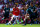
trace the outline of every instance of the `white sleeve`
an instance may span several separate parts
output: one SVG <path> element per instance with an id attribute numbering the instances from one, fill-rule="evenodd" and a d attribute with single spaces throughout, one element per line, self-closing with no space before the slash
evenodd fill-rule
<path id="1" fill-rule="evenodd" d="M 20 7 L 17 8 L 20 9 Z"/>
<path id="2" fill-rule="evenodd" d="M 10 8 L 10 11 L 13 11 L 13 8 Z"/>

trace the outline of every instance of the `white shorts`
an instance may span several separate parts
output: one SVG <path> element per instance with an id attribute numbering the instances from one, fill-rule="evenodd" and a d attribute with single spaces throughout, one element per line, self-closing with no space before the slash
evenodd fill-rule
<path id="1" fill-rule="evenodd" d="M 13 18 L 16 18 L 20 16 L 12 15 Z"/>

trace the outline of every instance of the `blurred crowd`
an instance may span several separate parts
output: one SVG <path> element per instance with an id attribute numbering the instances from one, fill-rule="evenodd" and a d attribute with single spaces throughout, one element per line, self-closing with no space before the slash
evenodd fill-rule
<path id="1" fill-rule="evenodd" d="M 20 8 L 24 7 L 25 8 L 26 5 L 28 4 L 30 8 L 30 3 L 34 2 L 33 3 L 33 7 L 34 5 L 37 10 L 37 14 L 36 12 L 37 17 L 38 18 L 35 19 L 34 19 L 36 22 L 36 20 L 37 19 L 37 21 L 37 22 L 40 22 L 40 0 L 0 0 L 0 23 L 4 23 L 6 19 L 3 20 L 4 16 L 3 10 L 4 10 L 6 4 L 8 4 L 9 9 L 10 7 L 10 11 L 9 15 L 10 13 L 9 17 L 9 21 L 12 15 L 12 13 L 11 12 L 14 7 L 15 3 L 19 9 L 21 10 L 21 14 L 19 20 L 21 17 L 21 15 L 23 20 L 25 16 L 24 16 L 26 12 L 25 13 L 26 9 L 21 9 Z M 30 21 L 30 19 L 27 20 Z M 34 22 L 34 23 L 35 23 L 35 22 Z"/>

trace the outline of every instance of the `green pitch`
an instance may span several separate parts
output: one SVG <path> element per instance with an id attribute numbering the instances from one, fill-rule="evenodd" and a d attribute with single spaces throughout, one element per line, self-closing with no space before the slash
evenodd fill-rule
<path id="1" fill-rule="evenodd" d="M 33 25 L 28 24 L 25 26 L 22 25 L 24 24 L 20 24 L 10 25 L 0 24 L 0 27 L 40 27 L 40 24 L 31 24 Z"/>

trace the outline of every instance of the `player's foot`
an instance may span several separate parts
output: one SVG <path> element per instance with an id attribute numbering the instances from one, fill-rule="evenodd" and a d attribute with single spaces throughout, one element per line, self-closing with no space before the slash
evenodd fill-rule
<path id="1" fill-rule="evenodd" d="M 9 23 L 10 25 L 12 24 L 10 23 Z"/>
<path id="2" fill-rule="evenodd" d="M 14 23 L 13 24 L 14 26 Z"/>
<path id="3" fill-rule="evenodd" d="M 10 23 L 5 24 L 8 25 Z"/>
<path id="4" fill-rule="evenodd" d="M 32 25 L 31 23 L 30 25 Z"/>
<path id="5" fill-rule="evenodd" d="M 20 24 L 22 23 L 21 21 Z"/>

